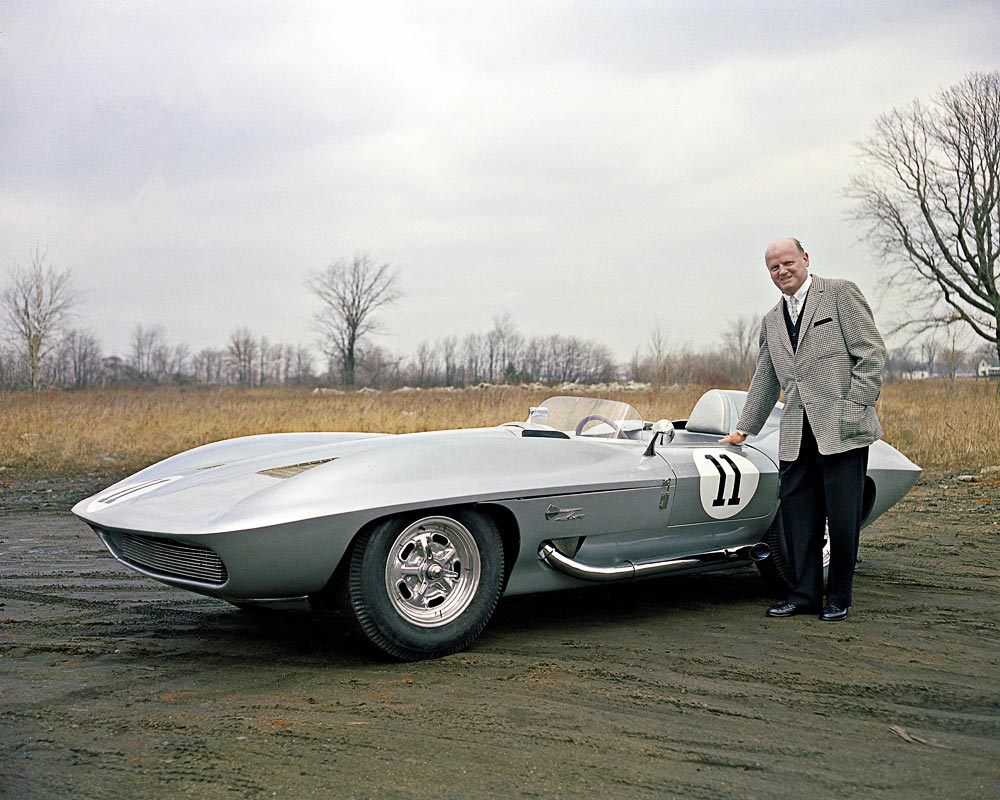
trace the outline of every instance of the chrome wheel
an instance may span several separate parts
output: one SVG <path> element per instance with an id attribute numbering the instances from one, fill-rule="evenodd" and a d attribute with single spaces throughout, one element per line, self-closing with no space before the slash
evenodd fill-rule
<path id="1" fill-rule="evenodd" d="M 384 519 L 355 538 L 348 557 L 348 570 L 342 590 L 349 621 L 370 643 L 388 655 L 405 661 L 443 656 L 464 649 L 480 634 L 494 611 L 504 583 L 504 544 L 493 517 L 468 509 L 450 509 L 445 513 L 403 514 Z"/>
<path id="2" fill-rule="evenodd" d="M 479 550 L 470 531 L 455 519 L 441 517 L 428 517 L 414 522 L 402 531 L 391 546 L 385 569 L 385 586 L 391 604 L 400 616 L 415 625 L 423 627 L 436 627 L 447 624 L 461 615 L 471 603 L 480 582 L 481 564 Z"/>

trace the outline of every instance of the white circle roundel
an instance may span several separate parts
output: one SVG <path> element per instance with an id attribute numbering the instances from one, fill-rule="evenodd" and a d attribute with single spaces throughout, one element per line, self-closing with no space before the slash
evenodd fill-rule
<path id="1" fill-rule="evenodd" d="M 755 494 L 759 481 L 759 471 L 753 463 L 743 456 L 722 448 L 704 448 L 694 450 L 694 459 L 699 475 L 700 500 L 705 511 L 711 518 L 724 519 L 734 516 L 747 506 Z"/>

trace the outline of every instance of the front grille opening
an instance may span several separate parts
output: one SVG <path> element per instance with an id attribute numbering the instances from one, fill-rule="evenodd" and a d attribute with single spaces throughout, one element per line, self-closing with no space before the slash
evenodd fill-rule
<path id="1" fill-rule="evenodd" d="M 168 577 L 178 578 L 215 585 L 223 585 L 228 579 L 228 571 L 218 554 L 206 547 L 164 538 L 118 533 L 105 533 L 106 540 L 116 556 L 129 565 Z"/>

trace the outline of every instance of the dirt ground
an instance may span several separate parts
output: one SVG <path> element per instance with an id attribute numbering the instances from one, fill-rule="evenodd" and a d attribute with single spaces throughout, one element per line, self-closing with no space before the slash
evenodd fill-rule
<path id="1" fill-rule="evenodd" d="M 336 615 L 253 614 L 146 580 L 116 563 L 84 525 L 67 513 L 68 504 L 100 486 L 56 481 L 0 486 L 0 797 L 5 798 L 352 798 L 574 797 L 685 798 L 1000 798 L 1000 481 L 927 475 L 905 500 L 865 532 L 851 617 L 838 625 L 804 617 L 771 621 L 762 614 L 770 599 L 754 569 L 504 600 L 486 631 L 469 652 L 418 664 L 387 663 L 363 647 Z"/>

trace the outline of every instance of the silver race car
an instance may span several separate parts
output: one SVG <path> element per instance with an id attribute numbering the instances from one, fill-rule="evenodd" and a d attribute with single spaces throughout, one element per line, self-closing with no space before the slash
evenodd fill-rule
<path id="1" fill-rule="evenodd" d="M 148 577 L 241 606 L 342 605 L 353 625 L 373 644 L 394 658 L 409 660 L 441 656 L 467 647 L 486 626 L 500 596 L 575 588 L 596 582 L 635 580 L 666 573 L 744 567 L 753 562 L 780 593 L 791 577 L 778 506 L 778 405 L 761 434 L 736 447 L 717 442 L 735 427 L 746 393 L 711 389 L 699 400 L 686 421 L 646 423 L 628 403 L 573 396 L 554 397 L 531 409 L 527 421 L 486 428 L 394 435 L 363 433 L 294 433 L 251 436 L 205 445 L 166 459 L 77 504 L 72 511 L 92 527 L 118 561 Z M 922 471 L 890 445 L 879 441 L 871 447 L 866 485 L 864 525 L 873 521 L 908 491 Z"/>

